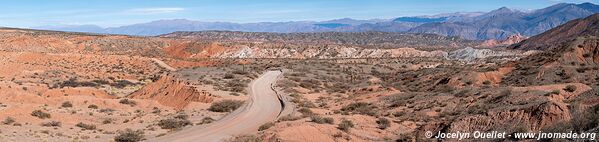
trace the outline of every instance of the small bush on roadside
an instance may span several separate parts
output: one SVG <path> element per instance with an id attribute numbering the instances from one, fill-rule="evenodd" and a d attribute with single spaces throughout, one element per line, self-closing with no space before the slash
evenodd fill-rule
<path id="1" fill-rule="evenodd" d="M 159 126 L 163 129 L 177 129 L 182 128 L 186 126 L 191 124 L 192 123 L 188 120 L 182 119 L 169 118 L 171 119 L 164 119 L 159 121 L 158 126 Z"/>
<path id="2" fill-rule="evenodd" d="M 212 104 L 208 109 L 209 111 L 218 112 L 231 112 L 235 110 L 243 105 L 243 101 L 235 100 L 225 100 L 217 102 L 212 103 Z"/>
<path id="3" fill-rule="evenodd" d="M 117 137 L 116 135 L 114 139 L 115 141 L 116 142 L 138 142 L 143 140 L 144 138 L 144 132 L 141 130 L 135 130 L 135 131 L 130 129 L 126 129 L 123 131 L 118 131 Z"/>
<path id="4" fill-rule="evenodd" d="M 228 140 L 224 140 L 224 142 L 263 142 L 262 138 L 252 135 L 239 135 L 241 136 L 237 136 L 227 139 Z"/>
<path id="5" fill-rule="evenodd" d="M 200 123 L 198 124 L 200 125 L 207 124 L 211 123 L 215 121 L 213 118 L 209 117 L 204 117 Z"/>

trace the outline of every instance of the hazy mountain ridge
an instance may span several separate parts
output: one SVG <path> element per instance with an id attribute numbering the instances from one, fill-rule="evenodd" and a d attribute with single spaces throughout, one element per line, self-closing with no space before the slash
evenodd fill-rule
<path id="1" fill-rule="evenodd" d="M 315 32 L 358 32 L 371 31 L 394 32 L 427 33 L 437 34 L 447 36 L 459 36 L 466 39 L 504 39 L 511 35 L 520 33 L 525 36 L 533 36 L 558 26 L 566 22 L 574 19 L 586 17 L 599 11 L 599 6 L 591 3 L 574 4 L 564 3 L 560 3 L 546 8 L 525 12 L 504 7 L 486 13 L 478 12 L 461 12 L 424 16 L 412 16 L 389 19 L 358 20 L 349 18 L 338 19 L 318 22 L 313 21 L 270 22 L 248 23 L 214 22 L 207 22 L 195 21 L 184 19 L 161 20 L 144 23 L 102 29 L 96 26 L 85 25 L 63 26 L 53 26 L 37 27 L 33 29 L 40 29 L 64 31 L 102 33 L 134 35 L 151 36 L 161 35 L 178 31 L 196 31 L 219 30 L 253 32 L 296 33 Z"/>
<path id="2" fill-rule="evenodd" d="M 504 7 L 473 18 L 455 22 L 445 22 L 427 23 L 412 29 L 408 32 L 417 33 L 431 33 L 450 36 L 460 36 L 467 39 L 504 39 L 511 35 L 517 34 L 519 33 L 525 36 L 533 36 L 546 31 L 574 19 L 586 17 L 599 11 L 599 6 L 590 3 L 574 4 L 569 4 L 563 3 L 530 12 L 522 12 Z"/>

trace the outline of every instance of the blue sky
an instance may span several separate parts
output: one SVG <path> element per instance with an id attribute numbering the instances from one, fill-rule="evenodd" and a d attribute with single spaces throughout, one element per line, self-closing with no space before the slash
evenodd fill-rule
<path id="1" fill-rule="evenodd" d="M 0 7 L 0 26 L 15 27 L 33 27 L 47 25 L 71 25 L 92 24 L 105 27 L 109 27 L 140 23 L 163 19 L 187 19 L 203 21 L 217 21 L 247 23 L 252 22 L 270 22 L 291 21 L 312 20 L 317 21 L 344 18 L 364 19 L 391 18 L 402 16 L 413 16 L 455 12 L 484 12 L 499 8 L 504 6 L 517 9 L 537 9 L 563 2 L 573 3 L 592 2 L 597 4 L 598 0 L 20 0 L 16 1 L 4 1 Z"/>

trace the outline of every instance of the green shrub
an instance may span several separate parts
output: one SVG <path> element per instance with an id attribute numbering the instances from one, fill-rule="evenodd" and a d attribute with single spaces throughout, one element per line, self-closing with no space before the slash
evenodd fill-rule
<path id="1" fill-rule="evenodd" d="M 231 112 L 235 110 L 243 105 L 243 101 L 235 100 L 225 100 L 221 101 L 213 103 L 212 104 L 208 109 L 209 111 L 218 112 Z"/>
<path id="2" fill-rule="evenodd" d="M 143 140 L 144 136 L 144 132 L 141 130 L 137 130 L 135 131 L 130 129 L 126 129 L 123 131 L 118 131 L 117 137 L 116 135 L 114 139 L 115 141 L 116 142 L 138 142 Z"/>

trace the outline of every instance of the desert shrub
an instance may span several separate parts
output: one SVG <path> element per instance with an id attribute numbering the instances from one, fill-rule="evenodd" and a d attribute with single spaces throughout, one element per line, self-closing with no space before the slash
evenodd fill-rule
<path id="1" fill-rule="evenodd" d="M 235 76 L 232 74 L 228 73 L 224 75 L 223 79 L 233 79 Z"/>
<path id="2" fill-rule="evenodd" d="M 210 117 L 204 117 L 200 123 L 199 124 L 199 125 L 212 123 L 212 122 L 216 121 L 212 118 Z"/>
<path id="3" fill-rule="evenodd" d="M 262 142 L 264 141 L 260 138 L 256 136 L 252 135 L 239 135 L 241 136 L 237 136 L 227 139 L 228 140 L 224 140 L 224 142 Z"/>
<path id="4" fill-rule="evenodd" d="M 128 86 L 135 85 L 135 83 L 133 83 L 127 80 L 116 80 L 118 81 L 113 81 L 115 82 L 111 84 L 111 86 L 115 86 L 115 87 L 120 89 L 124 88 Z"/>
<path id="5" fill-rule="evenodd" d="M 104 113 L 110 113 L 116 111 L 114 109 L 106 108 L 104 109 L 100 109 L 99 112 Z"/>
<path id="6" fill-rule="evenodd" d="M 482 84 L 485 85 L 490 85 L 491 83 L 491 81 L 487 80 L 485 81 L 483 81 Z"/>
<path id="7" fill-rule="evenodd" d="M 121 99 L 119 102 L 119 103 L 128 105 L 133 106 L 137 105 L 136 104 L 136 102 L 132 100 L 125 98 L 126 99 Z"/>
<path id="8" fill-rule="evenodd" d="M 184 113 L 180 113 L 175 116 L 173 117 L 176 119 L 178 119 L 187 120 L 189 117 L 190 116 Z"/>
<path id="9" fill-rule="evenodd" d="M 298 109 L 298 112 L 302 113 L 303 116 L 306 117 L 313 115 L 314 113 L 308 108 L 303 107 L 303 108 Z"/>
<path id="10" fill-rule="evenodd" d="M 96 129 L 96 125 L 91 124 L 87 124 L 80 122 L 79 123 L 74 126 L 76 126 L 82 128 L 84 130 L 94 130 Z"/>
<path id="11" fill-rule="evenodd" d="M 144 136 L 144 132 L 141 130 L 135 130 L 135 131 L 130 129 L 126 129 L 123 131 L 118 131 L 117 137 L 116 135 L 114 139 L 115 141 L 116 142 L 138 142 L 143 140 Z"/>
<path id="12" fill-rule="evenodd" d="M 380 129 L 384 129 L 388 128 L 391 124 L 389 120 L 385 118 L 381 118 L 383 117 L 379 118 L 376 122 L 378 124 L 378 128 Z"/>
<path id="13" fill-rule="evenodd" d="M 376 115 L 376 106 L 373 105 L 369 103 L 361 102 L 355 102 L 341 108 L 341 111 L 353 112 L 355 113 L 372 116 Z"/>
<path id="14" fill-rule="evenodd" d="M 102 124 L 110 124 L 115 120 L 111 119 L 106 119 L 102 121 Z"/>
<path id="15" fill-rule="evenodd" d="M 61 126 L 61 122 L 55 121 L 48 121 L 50 122 L 45 122 L 41 124 L 41 126 L 48 127 L 59 127 Z"/>
<path id="16" fill-rule="evenodd" d="M 324 123 L 330 124 L 334 124 L 334 119 L 330 117 L 322 117 L 317 115 L 313 115 L 309 118 L 311 118 L 311 122 L 313 122 L 319 124 L 326 124 Z"/>
<path id="17" fill-rule="evenodd" d="M 277 120 L 282 121 L 294 121 L 302 118 L 298 116 L 286 115 L 281 117 Z"/>
<path id="18" fill-rule="evenodd" d="M 562 90 L 569 92 L 575 92 L 577 89 L 577 87 L 573 85 L 568 85 Z"/>
<path id="19" fill-rule="evenodd" d="M 40 110 L 34 110 L 31 114 L 31 115 L 41 119 L 51 118 L 51 115 L 48 113 L 44 112 Z"/>
<path id="20" fill-rule="evenodd" d="M 270 122 L 266 123 L 260 126 L 258 130 L 261 131 L 268 129 L 271 127 L 273 127 L 275 124 L 273 122 Z"/>
<path id="21" fill-rule="evenodd" d="M 235 70 L 231 73 L 235 74 L 244 75 L 248 74 L 248 72 L 241 70 Z"/>
<path id="22" fill-rule="evenodd" d="M 88 108 L 93 109 L 98 109 L 98 106 L 93 104 L 92 104 L 88 106 Z"/>
<path id="23" fill-rule="evenodd" d="M 413 93 L 409 93 L 405 94 L 405 93 L 403 94 L 397 94 L 384 97 L 383 96 L 383 101 L 385 101 L 389 106 L 390 107 L 397 107 L 404 106 L 412 101 L 412 99 L 417 95 Z"/>
<path id="24" fill-rule="evenodd" d="M 168 118 L 170 119 L 164 119 L 159 121 L 158 125 L 163 129 L 177 129 L 182 128 L 186 126 L 191 124 L 192 123 L 188 120 L 184 119 Z"/>
<path id="25" fill-rule="evenodd" d="M 16 122 L 14 118 L 10 117 L 6 117 L 4 121 L 2 121 L 2 124 L 9 125 L 15 122 Z"/>
<path id="26" fill-rule="evenodd" d="M 66 101 L 62 103 L 61 107 L 65 108 L 72 107 L 73 107 L 73 105 L 70 101 Z"/>
<path id="27" fill-rule="evenodd" d="M 221 101 L 212 103 L 212 104 L 208 109 L 209 111 L 218 112 L 230 112 L 235 110 L 243 105 L 243 101 L 237 100 L 223 100 Z"/>
<path id="28" fill-rule="evenodd" d="M 339 123 L 337 128 L 343 131 L 347 131 L 352 128 L 354 127 L 354 125 L 352 121 L 344 119 L 345 120 L 343 120 Z"/>

